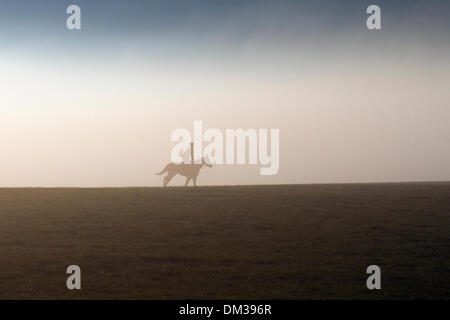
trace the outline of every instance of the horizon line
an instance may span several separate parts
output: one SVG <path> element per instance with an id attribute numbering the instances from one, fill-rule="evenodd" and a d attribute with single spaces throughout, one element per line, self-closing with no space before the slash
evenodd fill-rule
<path id="1" fill-rule="evenodd" d="M 291 183 L 269 184 L 252 184 L 218 185 L 210 185 L 188 186 L 181 185 L 177 186 L 129 186 L 55 186 L 48 187 L 38 186 L 8 187 L 0 187 L 0 190 L 5 189 L 120 189 L 159 188 L 163 189 L 170 188 L 187 188 L 185 189 L 194 188 L 204 188 L 209 187 L 209 188 L 232 187 L 260 187 L 283 186 L 305 186 L 328 185 L 372 185 L 395 184 L 450 184 L 450 180 L 428 180 L 424 181 L 395 181 L 373 182 L 334 182 L 326 183 L 322 182 L 314 183 Z"/>

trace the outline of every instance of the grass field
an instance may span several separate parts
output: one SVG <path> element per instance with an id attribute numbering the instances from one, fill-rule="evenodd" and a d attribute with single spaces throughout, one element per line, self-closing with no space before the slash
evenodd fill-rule
<path id="1" fill-rule="evenodd" d="M 420 183 L 416 184 L 370 184 L 198 187 L 82 189 L 0 189 L 0 298 L 34 299 L 38 298 L 163 299 L 311 299 L 450 298 L 450 183 Z M 82 268 L 82 289 L 70 291 L 66 288 L 66 267 L 73 263 Z M 372 264 L 381 266 L 381 290 L 369 291 L 366 287 L 366 267 Z"/>

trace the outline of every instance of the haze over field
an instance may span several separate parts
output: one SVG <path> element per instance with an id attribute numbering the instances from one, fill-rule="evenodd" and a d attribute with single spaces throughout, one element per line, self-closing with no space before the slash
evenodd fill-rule
<path id="1" fill-rule="evenodd" d="M 154 175 L 170 160 L 171 132 L 179 127 L 193 130 L 194 120 L 202 120 L 205 128 L 280 128 L 280 170 L 276 176 L 259 176 L 259 166 L 217 166 L 200 172 L 199 184 L 261 184 L 450 180 L 450 90 L 449 3 L 441 1 L 378 2 L 382 10 L 382 31 L 368 31 L 365 26 L 367 1 L 262 1 L 91 1 L 75 1 L 82 9 L 82 31 L 68 31 L 65 26 L 65 9 L 74 1 L 20 1 L 3 2 L 0 14 L 0 143 L 2 150 L 0 186 L 125 186 L 162 185 L 161 178 Z M 183 182 L 183 178 L 175 178 L 176 185 Z"/>

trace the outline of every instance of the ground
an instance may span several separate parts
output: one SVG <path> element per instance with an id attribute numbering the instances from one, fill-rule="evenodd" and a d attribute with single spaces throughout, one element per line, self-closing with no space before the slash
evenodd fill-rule
<path id="1" fill-rule="evenodd" d="M 357 184 L 199 187 L 67 189 L 0 189 L 0 299 L 42 299 L 54 298 L 71 299 L 304 299 L 373 299 L 450 298 L 450 183 L 418 183 L 414 184 Z M 82 272 L 82 289 L 70 291 L 66 288 L 66 267 L 73 264 L 80 265 Z M 366 267 L 373 264 L 381 266 L 381 290 L 366 289 Z"/>

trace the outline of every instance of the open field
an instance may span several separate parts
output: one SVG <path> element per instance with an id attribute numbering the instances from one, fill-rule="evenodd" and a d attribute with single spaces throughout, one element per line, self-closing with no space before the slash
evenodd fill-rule
<path id="1" fill-rule="evenodd" d="M 263 299 L 309 299 L 450 298 L 450 183 L 419 183 L 415 184 L 368 184 L 204 187 L 80 189 L 0 189 L 0 298 L 33 298 L 206 299 L 224 298 Z M 73 263 L 82 268 L 82 290 L 67 291 L 65 268 Z M 366 266 L 378 264 L 382 271 L 382 291 L 369 291 L 366 287 Z"/>

